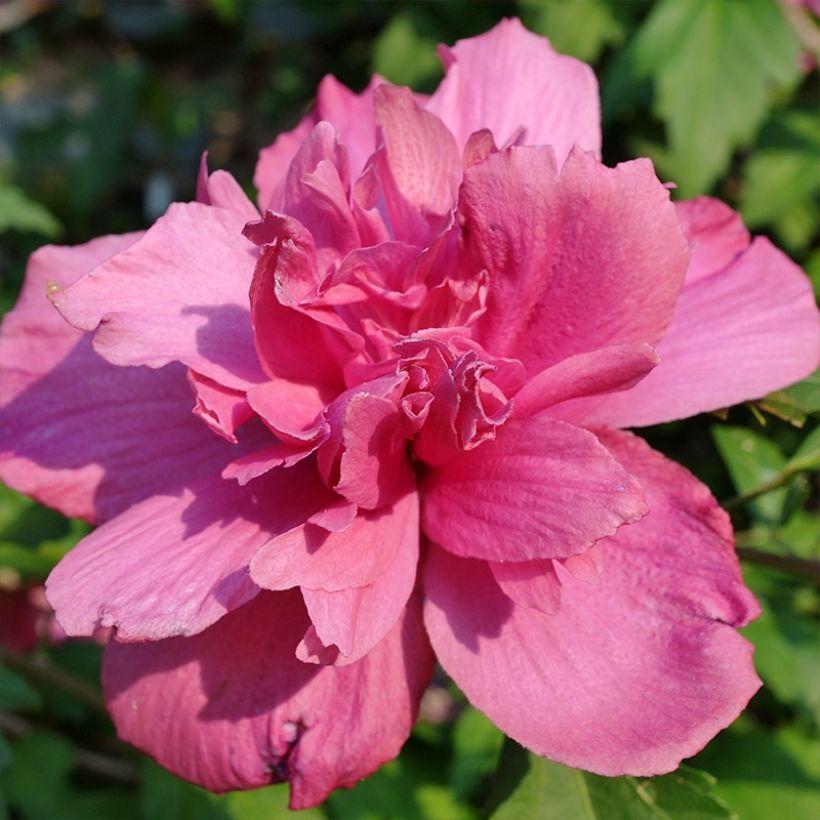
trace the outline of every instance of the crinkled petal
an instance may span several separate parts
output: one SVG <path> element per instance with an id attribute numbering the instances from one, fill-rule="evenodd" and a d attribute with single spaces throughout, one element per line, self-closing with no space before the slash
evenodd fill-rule
<path id="1" fill-rule="evenodd" d="M 638 523 L 622 528 L 614 538 L 599 543 L 604 557 L 600 585 L 594 586 L 563 575 L 561 609 L 555 616 L 518 606 L 501 592 L 487 564 L 458 558 L 437 547 L 429 556 L 425 579 L 425 621 L 438 659 L 470 700 L 510 736 L 537 753 L 568 765 L 607 775 L 655 775 L 673 770 L 736 718 L 760 684 L 751 662 L 752 647 L 733 630 L 760 611 L 743 584 L 732 546 L 730 521 L 701 483 L 640 441 L 618 432 L 606 436 L 606 444 L 645 485 L 652 512 Z"/>
<path id="2" fill-rule="evenodd" d="M 285 183 L 290 165 L 299 148 L 319 121 L 324 120 L 333 123 L 340 133 L 341 139 L 348 152 L 351 174 L 354 180 L 361 173 L 366 161 L 375 149 L 376 129 L 373 110 L 373 90 L 385 81 L 375 74 L 366 89 L 360 94 L 356 94 L 342 84 L 331 75 L 327 75 L 319 85 L 316 107 L 291 131 L 281 134 L 274 143 L 261 151 L 254 175 L 254 183 L 259 191 L 259 201 L 261 209 L 281 210 L 283 206 Z"/>
<path id="3" fill-rule="evenodd" d="M 494 561 L 519 561 L 565 557 L 583 552 L 599 539 L 614 534 L 620 525 L 636 521 L 647 512 L 639 485 L 589 432 L 558 421 L 542 417 L 511 421 L 499 429 L 496 438 L 429 471 L 423 483 L 423 527 L 427 536 L 454 554 Z"/>
<path id="4" fill-rule="evenodd" d="M 291 781 L 291 808 L 304 808 L 320 803 L 333 788 L 349 787 L 398 754 L 415 720 L 420 698 L 431 676 L 433 659 L 415 600 L 384 640 L 359 662 L 343 668 L 304 664 L 293 655 L 309 621 L 296 591 L 287 593 L 263 593 L 198 636 L 140 644 L 111 643 L 106 652 L 103 669 L 104 691 L 120 737 L 148 752 L 170 770 L 213 791 L 259 787 L 276 781 Z"/>
<path id="5" fill-rule="evenodd" d="M 762 396 L 805 377 L 820 366 L 820 320 L 810 282 L 799 267 L 765 238 L 756 238 L 749 246 L 747 233 L 728 207 L 714 199 L 703 198 L 678 206 L 695 251 L 670 327 L 656 349 L 661 363 L 646 378 L 631 389 L 611 396 L 581 417 L 587 423 L 617 427 L 651 425 L 725 407 Z"/>
<path id="6" fill-rule="evenodd" d="M 250 329 L 248 294 L 257 251 L 241 234 L 247 217 L 238 211 L 195 203 L 175 203 L 136 243 L 106 261 L 70 287 L 53 293 L 52 300 L 69 323 L 82 330 L 95 331 L 94 349 L 113 364 L 160 367 L 176 360 L 229 388 L 242 389 L 262 379 Z"/>
<path id="7" fill-rule="evenodd" d="M 392 564 L 399 550 L 411 550 L 418 541 L 418 496 L 413 492 L 396 501 L 393 505 L 373 512 L 360 511 L 350 525 L 339 531 L 330 531 L 316 523 L 307 522 L 274 538 L 258 550 L 250 564 L 251 577 L 260 587 L 272 590 L 285 590 L 295 586 L 331 592 L 370 585 Z"/>
<path id="8" fill-rule="evenodd" d="M 638 160 L 607 168 L 590 155 L 574 149 L 559 175 L 549 148 L 523 147 L 501 152 L 465 172 L 459 207 L 466 234 L 467 259 L 475 270 L 488 269 L 491 280 L 486 312 L 478 321 L 476 338 L 493 354 L 521 358 L 531 374 L 574 354 L 588 352 L 604 346 L 631 343 L 656 344 L 670 321 L 687 266 L 688 248 L 667 191 L 657 179 L 649 160 Z"/>
<path id="9" fill-rule="evenodd" d="M 254 414 L 243 391 L 228 388 L 194 371 L 188 370 L 188 380 L 196 396 L 196 403 L 193 409 L 194 414 L 214 432 L 232 443 L 237 443 L 236 431 L 240 426 L 251 419 Z"/>
<path id="10" fill-rule="evenodd" d="M 482 36 L 460 41 L 453 48 L 439 47 L 447 75 L 428 103 L 428 109 L 442 119 L 455 136 L 459 147 L 463 149 L 472 133 L 489 128 L 500 147 L 516 141 L 520 144 L 553 146 L 560 165 L 575 144 L 588 151 L 599 152 L 601 143 L 598 85 L 594 74 L 589 66 L 575 59 L 556 53 L 547 39 L 528 32 L 517 19 L 505 19 Z"/>
<path id="11" fill-rule="evenodd" d="M 90 336 L 70 327 L 47 300 L 49 286 L 67 287 L 94 267 L 131 246 L 140 237 L 139 233 L 120 236 L 106 236 L 76 247 L 45 246 L 34 253 L 28 265 L 26 282 L 17 306 L 4 318 L 0 338 L 0 477 L 11 486 L 68 515 L 95 521 L 107 520 L 137 502 L 171 486 L 177 486 L 226 459 L 229 445 L 219 441 L 191 413 L 193 398 L 182 367 L 174 365 L 158 370 L 113 367 L 93 351 Z"/>
<path id="12" fill-rule="evenodd" d="M 401 614 L 414 588 L 419 556 L 418 507 L 416 494 L 412 493 L 403 505 L 411 513 L 402 529 L 395 527 L 392 536 L 398 541 L 394 554 L 384 570 L 367 586 L 334 591 L 302 587 L 302 592 L 312 623 L 297 651 L 297 656 L 304 661 L 345 665 L 354 662 L 368 653 L 392 627 Z"/>
<path id="13" fill-rule="evenodd" d="M 135 506 L 90 534 L 60 562 L 47 580 L 47 595 L 61 625 L 70 635 L 90 635 L 98 626 L 115 627 L 121 641 L 153 640 L 198 633 L 258 593 L 258 588 L 249 577 L 248 564 L 258 548 L 275 536 L 305 520 L 327 502 L 328 495 L 311 462 L 287 470 L 274 471 L 245 489 L 218 476 L 173 495 L 156 496 Z"/>

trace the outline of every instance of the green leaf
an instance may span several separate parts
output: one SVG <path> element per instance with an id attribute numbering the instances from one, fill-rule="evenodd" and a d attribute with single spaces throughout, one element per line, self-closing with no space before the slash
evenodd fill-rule
<path id="1" fill-rule="evenodd" d="M 603 0 L 524 0 L 521 4 L 522 17 L 528 28 L 549 38 L 557 51 L 574 56 L 587 62 L 594 62 L 606 46 L 622 42 L 625 28 L 615 15 L 613 6 Z"/>
<path id="2" fill-rule="evenodd" d="M 759 730 L 742 720 L 720 735 L 696 758 L 697 765 L 706 767 L 719 777 L 714 792 L 727 801 L 743 820 L 771 820 L 778 817 L 787 820 L 820 817 L 820 741 L 794 728 L 782 729 L 776 732 Z"/>
<path id="3" fill-rule="evenodd" d="M 536 816 L 541 820 L 681 820 L 706 820 L 710 818 L 731 818 L 732 814 L 724 803 L 713 795 L 714 778 L 704 772 L 684 767 L 669 775 L 647 779 L 629 777 L 607 778 L 569 768 L 529 753 L 508 739 L 503 750 L 495 789 L 490 799 L 491 820 L 515 820 Z"/>
<path id="4" fill-rule="evenodd" d="M 760 145 L 750 157 L 745 167 L 744 180 L 741 198 L 741 213 L 750 229 L 773 223 L 779 235 L 791 246 L 799 248 L 807 244 L 816 229 L 816 208 L 813 202 L 820 190 L 820 123 L 814 112 L 791 111 L 781 115 L 766 126 L 761 136 Z"/>
<path id="5" fill-rule="evenodd" d="M 37 710 L 41 708 L 42 703 L 39 695 L 28 683 L 26 679 L 9 669 L 0 665 L 0 710 L 24 712 Z"/>
<path id="6" fill-rule="evenodd" d="M 453 727 L 453 753 L 450 778 L 455 794 L 465 799 L 483 779 L 491 774 L 495 768 L 504 739 L 503 734 L 483 713 L 468 705 L 461 714 Z"/>
<path id="7" fill-rule="evenodd" d="M 795 471 L 806 471 L 820 469 L 820 426 L 818 426 L 805 438 L 797 450 L 789 460 L 788 464 L 789 468 Z"/>
<path id="8" fill-rule="evenodd" d="M 393 15 L 389 22 L 376 39 L 373 45 L 373 71 L 382 75 L 391 82 L 416 88 L 423 86 L 441 75 L 442 69 L 436 53 L 437 38 L 435 32 L 430 33 L 430 27 L 423 9 L 410 6 Z"/>
<path id="9" fill-rule="evenodd" d="M 652 9 L 647 20 L 618 61 L 604 89 L 604 96 L 622 105 L 631 96 L 623 90 L 652 78 L 655 84 L 654 110 L 666 125 L 668 153 L 656 159 L 663 171 L 678 183 L 680 196 L 687 197 L 708 191 L 728 165 L 733 151 L 751 140 L 768 113 L 777 93 L 794 87 L 800 76 L 798 64 L 799 43 L 775 0 L 661 0 Z M 610 102 L 607 115 L 614 113 Z"/>
<path id="10" fill-rule="evenodd" d="M 28 231 L 41 234 L 51 238 L 56 238 L 61 234 L 62 230 L 60 223 L 46 208 L 28 197 L 20 188 L 0 182 L 0 233 L 10 230 Z"/>
<path id="11" fill-rule="evenodd" d="M 750 493 L 778 478 L 786 468 L 787 459 L 772 440 L 745 428 L 714 424 L 711 429 L 711 434 L 739 494 Z M 755 517 L 768 523 L 775 524 L 781 521 L 787 489 L 780 487 L 748 502 L 749 509 Z"/>
<path id="12" fill-rule="evenodd" d="M 774 392 L 757 402 L 760 408 L 796 425 L 802 427 L 808 416 L 820 415 L 820 369 L 810 376 L 786 389 Z"/>

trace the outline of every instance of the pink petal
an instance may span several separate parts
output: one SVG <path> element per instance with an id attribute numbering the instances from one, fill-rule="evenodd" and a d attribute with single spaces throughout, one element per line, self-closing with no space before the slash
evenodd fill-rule
<path id="1" fill-rule="evenodd" d="M 686 269 L 688 250 L 667 190 L 659 183 L 648 160 L 639 160 L 608 169 L 589 155 L 574 149 L 559 176 L 550 148 L 515 148 L 496 154 L 465 172 L 459 207 L 466 234 L 466 248 L 472 268 L 489 270 L 490 286 L 486 312 L 478 321 L 477 339 L 492 353 L 518 357 L 532 374 L 573 354 L 617 344 L 658 342 L 670 320 Z"/>
<path id="2" fill-rule="evenodd" d="M 302 661 L 347 665 L 368 654 L 390 630 L 400 616 L 414 588 L 419 556 L 418 506 L 417 495 L 412 493 L 408 504 L 410 515 L 403 528 L 395 527 L 391 536 L 398 542 L 394 555 L 384 570 L 367 586 L 332 591 L 302 587 L 302 593 L 312 624 L 297 650 L 297 655 Z M 339 654 L 329 654 L 337 649 Z"/>
<path id="3" fill-rule="evenodd" d="M 381 129 L 384 146 L 376 157 L 376 167 L 381 180 L 395 238 L 414 242 L 423 246 L 444 228 L 444 219 L 453 207 L 461 174 L 461 157 L 452 135 L 439 119 L 419 106 L 409 89 L 383 85 L 374 92 L 376 119 Z"/>
<path id="4" fill-rule="evenodd" d="M 193 412 L 199 418 L 214 432 L 233 443 L 237 442 L 235 431 L 244 423 L 252 418 L 254 414 L 247 400 L 244 392 L 225 387 L 202 375 L 189 370 L 188 379 L 197 399 Z"/>
<path id="5" fill-rule="evenodd" d="M 601 142 L 598 86 L 593 72 L 587 65 L 572 58 L 557 54 L 545 38 L 529 33 L 517 19 L 505 19 L 482 36 L 460 41 L 451 49 L 441 45 L 440 52 L 447 74 L 428 104 L 428 109 L 442 119 L 455 136 L 460 148 L 465 146 L 471 134 L 485 128 L 491 130 L 499 147 L 516 140 L 520 144 L 553 146 L 561 165 L 575 144 L 585 150 L 599 152 Z"/>
<path id="6" fill-rule="evenodd" d="M 423 527 L 427 536 L 454 554 L 494 561 L 519 561 L 563 557 L 583 552 L 599 539 L 612 534 L 624 523 L 634 522 L 647 512 L 638 483 L 607 452 L 591 433 L 544 417 L 511 421 L 499 430 L 496 439 L 464 453 L 428 473 L 423 485 Z"/>
<path id="7" fill-rule="evenodd" d="M 320 383 L 303 383 L 275 377 L 261 384 L 253 387 L 246 394 L 251 407 L 274 432 L 278 437 L 294 446 L 304 442 L 318 440 L 326 431 L 327 425 L 322 416 L 323 411 L 337 393 L 336 389 Z"/>
<path id="8" fill-rule="evenodd" d="M 609 346 L 570 356 L 534 375 L 515 396 L 514 409 L 517 416 L 533 415 L 549 408 L 550 416 L 572 421 L 572 414 L 561 404 L 576 399 L 602 395 L 633 386 L 658 364 L 658 358 L 651 346 L 646 344 L 630 344 Z"/>
<path id="9" fill-rule="evenodd" d="M 346 151 L 337 143 L 337 132 L 332 124 L 324 121 L 317 124 L 299 148 L 292 162 L 286 180 L 283 211 L 296 219 L 310 231 L 316 246 L 320 277 L 336 262 L 359 244 L 359 235 L 348 200 L 349 178 Z"/>
<path id="10" fill-rule="evenodd" d="M 332 592 L 370 585 L 393 563 L 399 551 L 418 549 L 418 496 L 411 492 L 389 507 L 373 512 L 360 511 L 348 527 L 340 531 L 329 531 L 316 523 L 305 523 L 274 538 L 258 550 L 250 564 L 251 579 L 261 587 L 270 590 L 284 590 L 297 586 L 308 589 Z"/>
<path id="11" fill-rule="evenodd" d="M 809 280 L 794 263 L 762 237 L 745 246 L 746 231 L 726 206 L 716 200 L 702 198 L 686 205 L 681 211 L 694 248 L 693 261 L 667 333 L 657 347 L 660 365 L 633 389 L 612 396 L 583 416 L 589 423 L 611 426 L 639 426 L 659 423 L 725 407 L 759 397 L 805 377 L 820 365 L 820 319 Z"/>
<path id="12" fill-rule="evenodd" d="M 606 775 L 654 775 L 672 770 L 735 719 L 760 685 L 751 663 L 751 646 L 732 629 L 758 614 L 756 603 L 742 582 L 732 546 L 730 521 L 705 488 L 686 471 L 625 434 L 609 434 L 605 440 L 619 458 L 645 484 L 652 513 L 601 544 L 605 560 L 600 586 L 592 586 L 563 575 L 561 611 L 553 616 L 515 605 L 498 587 L 485 563 L 456 558 L 440 548 L 431 552 L 426 575 L 426 624 L 439 660 L 470 700 L 514 739 L 536 752 L 565 764 Z"/>
<path id="13" fill-rule="evenodd" d="M 328 408 L 327 416 L 332 435 L 319 452 L 319 466 L 326 479 L 336 492 L 365 509 L 377 509 L 394 501 L 414 486 L 415 479 L 407 458 L 407 428 L 404 415 L 399 409 L 396 402 L 405 382 L 403 374 L 394 374 L 360 385 L 341 394 Z"/>
<path id="14" fill-rule="evenodd" d="M 308 623 L 298 592 L 262 594 L 197 637 L 134 645 L 112 643 L 106 651 L 103 671 L 105 694 L 121 738 L 152 754 L 166 768 L 213 791 L 259 787 L 272 782 L 291 780 L 291 808 L 304 808 L 320 803 L 333 788 L 352 786 L 398 753 L 416 718 L 419 700 L 430 678 L 433 660 L 421 622 L 418 604 L 414 601 L 386 638 L 362 661 L 343 668 L 303 664 L 292 654 Z"/>
<path id="15" fill-rule="evenodd" d="M 367 159 L 375 149 L 375 126 L 373 110 L 373 89 L 384 81 L 375 75 L 366 89 L 357 95 L 328 74 L 319 85 L 316 108 L 291 131 L 280 135 L 274 144 L 261 150 L 254 177 L 254 183 L 259 190 L 259 200 L 261 209 L 281 210 L 283 206 L 285 181 L 290 165 L 300 146 L 317 123 L 323 119 L 331 123 L 339 130 L 342 143 L 348 151 L 352 179 L 359 177 Z"/>
<path id="16" fill-rule="evenodd" d="M 102 237 L 79 247 L 41 247 L 29 260 L 26 282 L 17 306 L 5 317 L 0 335 L 0 477 L 9 485 L 68 515 L 101 522 L 161 490 L 184 483 L 203 471 L 225 463 L 229 447 L 217 439 L 190 414 L 193 403 L 183 367 L 174 365 L 158 370 L 113 367 L 93 351 L 90 337 L 70 327 L 47 300 L 49 285 L 67 287 L 101 262 L 131 246 L 140 234 Z"/>
<path id="17" fill-rule="evenodd" d="M 259 360 L 266 373 L 271 376 L 306 385 L 314 385 L 316 391 L 343 388 L 342 364 L 353 357 L 353 346 L 356 342 L 355 335 L 345 330 L 336 315 L 330 311 L 323 322 L 318 314 L 310 315 L 298 307 L 284 304 L 280 298 L 282 291 L 282 281 L 292 277 L 304 281 L 311 278 L 316 282 L 315 263 L 304 249 L 287 239 L 265 246 L 254 272 L 250 291 L 251 317 Z"/>
<path id="18" fill-rule="evenodd" d="M 155 496 L 135 506 L 90 534 L 60 562 L 47 581 L 47 595 L 61 626 L 71 635 L 91 635 L 97 626 L 117 627 L 117 636 L 124 641 L 157 640 L 171 636 L 196 634 L 254 596 L 259 591 L 248 575 L 248 564 L 259 547 L 277 534 L 297 525 L 326 503 L 328 494 L 311 463 L 306 463 L 285 471 L 274 471 L 245 489 L 233 482 L 215 478 L 170 495 Z"/>
<path id="19" fill-rule="evenodd" d="M 279 467 L 289 468 L 310 456 L 322 444 L 322 438 L 312 442 L 304 443 L 299 446 L 293 446 L 278 441 L 271 445 L 243 455 L 229 463 L 221 472 L 222 478 L 235 480 L 242 486 L 259 477 Z"/>
<path id="20" fill-rule="evenodd" d="M 229 388 L 242 389 L 262 378 L 251 337 L 247 296 L 257 251 L 240 235 L 247 218 L 239 212 L 197 203 L 174 203 L 140 240 L 96 268 L 71 287 L 54 292 L 52 300 L 71 325 L 89 331 L 97 329 L 94 341 L 95 350 L 113 364 L 160 366 L 179 360 L 189 367 Z"/>
<path id="21" fill-rule="evenodd" d="M 234 177 L 226 171 L 218 170 L 209 175 L 207 165 L 207 151 L 202 154 L 200 165 L 196 191 L 197 201 L 205 204 L 233 210 L 243 215 L 246 221 L 254 220 L 259 218 L 259 213 Z"/>
<path id="22" fill-rule="evenodd" d="M 548 560 L 522 562 L 492 562 L 488 564 L 496 582 L 504 594 L 521 607 L 530 608 L 546 614 L 555 614 L 560 610 L 561 585 L 552 560 Z M 584 558 L 584 553 L 576 558 Z"/>

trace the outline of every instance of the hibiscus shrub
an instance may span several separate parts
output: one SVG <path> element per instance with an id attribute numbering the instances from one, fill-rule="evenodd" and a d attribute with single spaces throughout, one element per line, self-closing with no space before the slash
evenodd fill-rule
<path id="1" fill-rule="evenodd" d="M 817 812 L 817 618 L 820 323 L 812 283 L 818 282 L 817 6 L 809 2 L 522 0 L 518 3 L 119 3 L 10 7 L 0 92 L 13 166 L 0 164 L 0 230 L 6 231 L 0 361 L 0 589 L 0 818 L 247 818 L 284 816 L 426 818 L 811 816 Z"/>

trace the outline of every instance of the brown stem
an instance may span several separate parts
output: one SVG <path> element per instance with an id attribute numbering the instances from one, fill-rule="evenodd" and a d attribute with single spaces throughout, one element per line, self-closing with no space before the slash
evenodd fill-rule
<path id="1" fill-rule="evenodd" d="M 74 747 L 73 751 L 75 765 L 92 773 L 127 784 L 136 784 L 139 780 L 139 773 L 137 767 L 129 761 L 119 759 L 90 750 Z M 20 738 L 33 732 L 36 728 L 25 719 L 15 714 L 0 712 L 0 731 L 11 737 Z"/>
<path id="2" fill-rule="evenodd" d="M 45 658 L 16 652 L 0 645 L 0 662 L 30 678 L 56 687 L 103 714 L 107 714 L 105 703 L 99 691 L 84 681 L 52 663 Z"/>
<path id="3" fill-rule="evenodd" d="M 737 547 L 737 553 L 741 560 L 758 565 L 765 566 L 786 572 L 811 578 L 816 585 L 820 585 L 820 560 L 814 559 L 805 559 L 792 556 L 777 555 L 754 547 Z"/>

